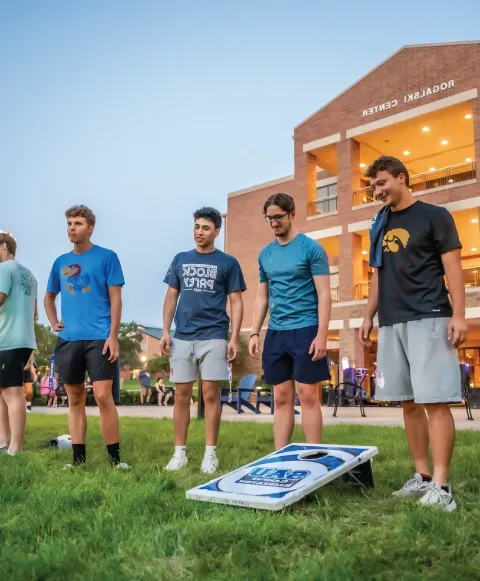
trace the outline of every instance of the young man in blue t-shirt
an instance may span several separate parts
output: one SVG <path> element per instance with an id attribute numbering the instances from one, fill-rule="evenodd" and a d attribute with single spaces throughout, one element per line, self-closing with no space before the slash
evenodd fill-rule
<path id="1" fill-rule="evenodd" d="M 10 233 L 0 232 L 0 453 L 7 453 L 12 456 L 21 451 L 23 445 L 26 421 L 26 411 L 24 393 L 24 370 L 36 345 L 34 322 L 37 315 L 37 281 L 29 269 L 17 262 L 15 258 L 17 246 L 16 240 Z"/>
<path id="2" fill-rule="evenodd" d="M 93 384 L 94 395 L 100 411 L 100 426 L 111 463 L 122 470 L 129 467 L 120 461 L 119 422 L 117 410 L 113 399 L 112 386 L 119 355 L 118 336 L 122 311 L 121 289 L 125 282 L 118 256 L 112 251 L 93 244 L 90 239 L 95 225 L 95 214 L 86 206 L 75 206 L 66 211 L 69 238 L 74 246 L 74 250 L 55 259 L 50 275 L 44 305 L 50 324 L 59 337 L 55 349 L 55 365 L 58 370 L 59 379 L 65 386 L 69 401 L 69 425 L 73 448 L 73 467 L 86 461 L 85 437 L 87 432 L 85 378 L 87 372 Z M 60 292 L 62 317 L 58 319 L 55 301 Z"/>
<path id="3" fill-rule="evenodd" d="M 170 356 L 170 379 L 175 385 L 174 421 L 175 439 L 175 453 L 166 467 L 167 470 L 179 470 L 187 464 L 186 447 L 193 384 L 200 370 L 202 381 L 202 389 L 205 406 L 205 426 L 206 450 L 201 469 L 204 473 L 214 473 L 218 468 L 216 449 L 221 413 L 219 392 L 220 382 L 228 379 L 228 364 L 238 356 L 238 339 L 243 317 L 243 306 L 242 293 L 247 287 L 238 261 L 233 257 L 215 248 L 214 243 L 220 232 L 222 221 L 221 214 L 213 208 L 202 208 L 194 213 L 194 229 L 195 249 L 177 254 L 173 260 L 164 281 L 169 287 L 165 298 L 163 310 L 163 332 L 161 347 L 163 353 Z M 228 338 L 230 320 L 226 310 L 228 297 L 230 301 L 232 332 L 230 342 Z M 175 337 L 170 340 L 170 330 L 175 315 Z"/>
<path id="4" fill-rule="evenodd" d="M 274 428 L 275 448 L 279 449 L 289 443 L 294 427 L 295 381 L 298 387 L 298 393 L 302 410 L 302 426 L 307 443 L 321 443 L 322 415 L 320 405 L 320 382 L 331 378 L 327 356 L 327 336 L 331 310 L 330 272 L 327 256 L 322 246 L 302 233 L 298 233 L 294 227 L 295 205 L 293 198 L 287 194 L 279 193 L 268 198 L 262 211 L 276 238 L 260 252 L 259 259 L 259 288 L 256 301 L 249 350 L 250 356 L 259 358 L 259 335 L 268 310 L 270 318 L 263 351 L 264 382 L 274 386 L 275 409 L 274 416 Z"/>

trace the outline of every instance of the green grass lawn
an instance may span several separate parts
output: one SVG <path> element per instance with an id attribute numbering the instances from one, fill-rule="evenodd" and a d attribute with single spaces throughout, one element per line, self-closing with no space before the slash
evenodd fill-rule
<path id="1" fill-rule="evenodd" d="M 377 488 L 366 492 L 336 483 L 320 489 L 307 500 L 276 513 L 185 500 L 185 490 L 208 479 L 198 471 L 203 453 L 203 423 L 192 420 L 189 448 L 190 463 L 184 473 L 170 474 L 162 470 L 172 453 L 172 425 L 170 420 L 122 419 L 123 458 L 133 466 L 129 473 L 109 469 L 96 418 L 89 418 L 87 466 L 72 473 L 61 470 L 71 453 L 39 448 L 49 438 L 66 432 L 66 416 L 32 416 L 28 417 L 26 452 L 19 457 L 0 456 L 0 579 L 7 581 L 113 581 L 254 580 L 343 581 L 356 580 L 407 581 L 479 579 L 480 568 L 480 509 L 479 498 L 480 432 L 460 431 L 452 477 L 458 510 L 450 514 L 391 499 L 391 492 L 412 475 L 402 429 L 349 426 L 325 428 L 325 443 L 376 445 L 380 451 L 373 465 Z M 223 473 L 272 452 L 272 425 L 224 422 L 218 452 Z M 293 440 L 302 442 L 301 432 L 297 428 Z"/>

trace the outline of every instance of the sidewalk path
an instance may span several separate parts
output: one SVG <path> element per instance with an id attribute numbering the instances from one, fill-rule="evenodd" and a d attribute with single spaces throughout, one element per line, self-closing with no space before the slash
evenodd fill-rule
<path id="1" fill-rule="evenodd" d="M 339 408 L 337 418 L 332 417 L 333 408 L 322 407 L 324 425 L 345 425 L 404 426 L 401 408 L 369 407 L 365 409 L 367 417 L 361 418 L 358 408 Z M 121 417 L 156 418 L 173 418 L 173 406 L 118 406 L 118 412 Z M 262 413 L 257 415 L 249 411 L 239 415 L 231 408 L 223 406 L 222 421 L 238 421 L 272 423 L 273 417 L 266 408 L 262 406 Z M 480 430 L 480 410 L 473 410 L 474 421 L 467 421 L 465 408 L 453 408 L 452 410 L 457 429 L 465 429 Z M 68 408 L 58 408 L 34 407 L 32 413 L 50 415 L 67 414 Z M 87 407 L 87 415 L 99 416 L 98 407 Z M 197 406 L 191 406 L 191 417 L 195 418 L 197 414 Z M 301 415 L 295 415 L 296 424 L 301 424 Z"/>

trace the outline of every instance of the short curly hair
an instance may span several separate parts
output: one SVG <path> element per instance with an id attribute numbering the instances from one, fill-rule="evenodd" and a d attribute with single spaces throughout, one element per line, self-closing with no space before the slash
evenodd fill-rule
<path id="1" fill-rule="evenodd" d="M 77 205 L 70 207 L 65 213 L 66 218 L 77 217 L 82 217 L 86 219 L 88 226 L 95 226 L 96 220 L 95 215 L 91 209 L 84 205 Z"/>
<path id="2" fill-rule="evenodd" d="M 209 221 L 213 223 L 216 230 L 220 229 L 222 225 L 222 217 L 219 211 L 214 208 L 210 207 L 203 207 L 195 211 L 193 216 L 195 221 L 201 218 Z"/>

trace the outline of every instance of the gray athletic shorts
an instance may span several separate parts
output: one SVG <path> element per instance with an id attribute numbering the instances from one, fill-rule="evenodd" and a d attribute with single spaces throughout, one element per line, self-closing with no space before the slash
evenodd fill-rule
<path id="1" fill-rule="evenodd" d="M 448 341 L 448 330 L 449 318 L 429 318 L 379 328 L 377 362 L 377 386 L 374 399 L 381 401 L 401 401 L 414 400 L 417 404 L 462 402 L 460 368 L 457 352 Z"/>
<path id="2" fill-rule="evenodd" d="M 200 373 L 202 379 L 208 381 L 222 381 L 228 379 L 227 349 L 228 341 L 221 339 L 214 339 L 195 341 L 187 341 L 173 338 L 171 342 L 170 365 L 170 381 L 173 383 L 187 383 L 195 381 Z"/>

